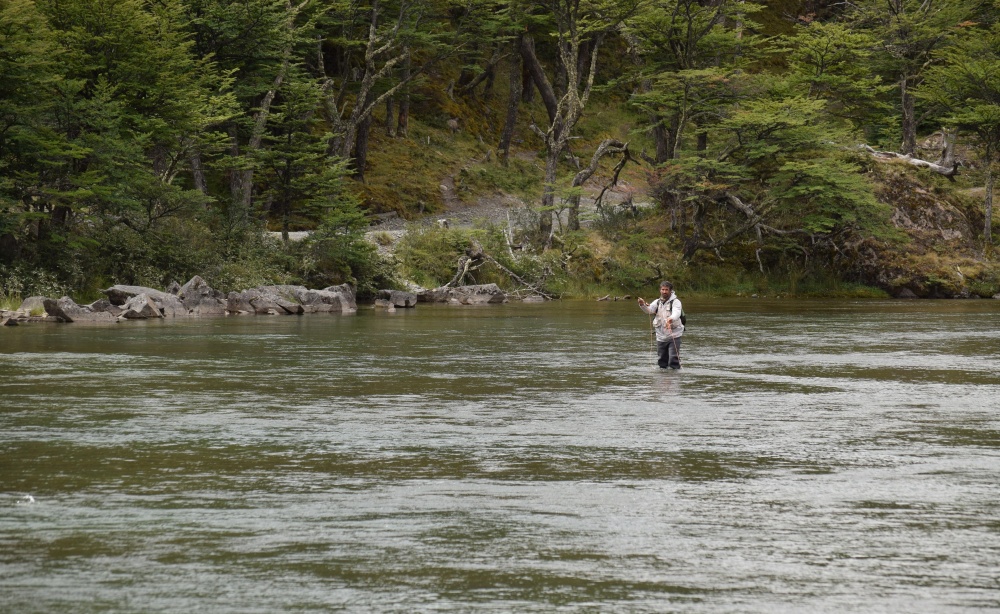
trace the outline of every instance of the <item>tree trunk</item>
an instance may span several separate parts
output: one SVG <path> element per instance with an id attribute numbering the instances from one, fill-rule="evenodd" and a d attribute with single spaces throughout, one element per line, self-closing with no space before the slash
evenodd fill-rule
<path id="1" fill-rule="evenodd" d="M 363 183 L 369 145 L 372 122 L 373 121 L 371 113 L 367 113 L 359 123 L 357 127 L 354 151 L 355 177 Z M 365 106 L 371 105 L 371 93 L 364 102 Z"/>
<path id="2" fill-rule="evenodd" d="M 605 139 L 597 148 L 588 166 L 577 173 L 571 184 L 573 188 L 581 187 L 596 171 L 602 157 L 614 153 L 624 151 L 627 145 L 615 139 Z M 580 230 L 579 213 L 581 196 L 575 192 L 569 199 L 568 216 L 568 227 L 570 231 Z"/>
<path id="3" fill-rule="evenodd" d="M 273 102 L 278 90 L 281 86 L 289 68 L 292 49 L 288 47 L 285 51 L 285 59 L 273 81 L 271 89 L 265 94 L 254 117 L 254 123 L 244 153 L 252 153 L 260 150 L 264 134 L 270 115 L 270 107 Z M 232 207 L 230 213 L 230 219 L 241 225 L 249 222 L 252 204 L 253 170 L 248 163 L 246 168 L 233 170 L 230 177 L 232 201 Z M 240 150 L 238 138 L 238 131 L 235 124 L 229 124 L 229 134 L 231 141 L 231 152 L 234 157 L 240 157 Z"/>
<path id="4" fill-rule="evenodd" d="M 521 53 L 523 61 L 531 77 L 541 96 L 548 115 L 550 125 L 555 121 L 558 110 L 558 101 L 551 85 L 545 75 L 542 67 L 535 53 L 533 41 L 530 36 L 522 36 L 521 41 Z"/>
<path id="5" fill-rule="evenodd" d="M 915 98 L 908 88 L 908 80 L 904 79 L 901 84 L 902 123 L 901 121 L 902 139 L 900 153 L 912 155 L 915 151 L 916 145 L 916 127 L 915 104 Z"/>
<path id="6" fill-rule="evenodd" d="M 252 171 L 233 167 L 229 172 L 230 194 L 229 219 L 231 223 L 241 225 L 247 221 L 250 196 L 249 184 L 252 180 Z M 235 161 L 240 158 L 240 150 L 238 130 L 237 126 L 231 122 L 227 128 L 230 140 L 230 155 Z"/>
<path id="7" fill-rule="evenodd" d="M 509 94 L 506 117 L 498 148 L 501 162 L 505 168 L 508 164 L 510 144 L 512 140 L 517 118 L 519 103 L 521 98 L 522 74 L 522 62 L 519 54 L 515 53 L 511 56 L 509 78 Z M 519 47 L 519 40 L 516 44 Z"/>
<path id="8" fill-rule="evenodd" d="M 669 144 L 671 141 L 670 136 L 666 128 L 663 124 L 663 118 L 657 115 L 653 118 L 655 123 L 652 131 L 654 139 L 655 149 L 655 162 L 660 165 L 669 159 L 670 146 Z"/>
<path id="9" fill-rule="evenodd" d="M 943 145 L 940 158 L 937 163 L 940 166 L 951 166 L 954 162 L 954 150 L 956 139 L 956 131 L 950 128 L 946 128 L 941 131 L 942 135 Z"/>
<path id="10" fill-rule="evenodd" d="M 863 145 L 859 147 L 870 154 L 876 159 L 900 159 L 911 165 L 921 168 L 927 169 L 944 176 L 954 182 L 954 178 L 958 173 L 959 164 L 953 161 L 950 167 L 943 166 L 904 154 L 895 152 L 877 151 L 867 145 Z"/>
<path id="11" fill-rule="evenodd" d="M 189 157 L 189 161 L 192 174 L 192 178 L 194 186 L 201 194 L 206 195 L 208 194 L 207 184 L 201 160 L 200 152 L 193 150 Z"/>
<path id="12" fill-rule="evenodd" d="M 534 99 L 535 90 L 532 76 L 530 71 L 526 65 L 521 61 L 522 70 L 521 79 L 521 101 L 527 104 L 533 103 Z"/>
<path id="13" fill-rule="evenodd" d="M 552 231 L 553 225 L 553 214 L 555 207 L 555 189 L 557 177 L 558 159 L 559 151 L 547 150 L 541 213 L 539 227 L 540 233 L 545 236 L 544 241 L 548 244 L 548 238 Z"/>
<path id="14" fill-rule="evenodd" d="M 281 210 L 281 234 L 282 242 L 287 245 L 289 241 L 290 219 L 290 203 L 288 202 L 287 197 L 283 197 L 280 204 Z"/>
<path id="15" fill-rule="evenodd" d="M 569 87 L 573 87 L 586 78 L 589 68 L 590 46 L 590 42 L 585 40 L 580 42 L 579 52 L 577 60 L 577 84 L 569 84 Z"/>
<path id="16" fill-rule="evenodd" d="M 686 123 L 686 112 L 682 111 L 675 114 L 671 117 L 668 133 L 670 136 L 670 159 L 676 159 L 679 157 L 683 136 L 683 129 Z"/>
<path id="17" fill-rule="evenodd" d="M 995 175 L 993 171 L 994 164 L 991 159 L 986 166 L 986 191 L 984 208 L 985 216 L 984 241 L 986 255 L 990 255 L 992 248 L 992 226 L 993 196 L 995 179 Z"/>
<path id="18" fill-rule="evenodd" d="M 467 66 L 462 66 L 464 67 L 460 70 L 460 74 L 456 83 L 456 89 L 461 90 L 470 84 L 476 77 L 475 73 Z"/>
<path id="19" fill-rule="evenodd" d="M 385 121 L 386 135 L 390 137 L 395 137 L 394 120 L 394 103 L 395 101 L 393 97 L 387 97 L 386 102 Z"/>
<path id="20" fill-rule="evenodd" d="M 485 83 L 483 88 L 482 97 L 483 100 L 489 100 L 492 95 L 496 71 L 495 64 L 492 64 L 486 68 L 486 76 Z"/>
<path id="21" fill-rule="evenodd" d="M 407 136 L 410 99 L 408 88 L 404 88 L 401 97 L 399 104 L 397 127 L 396 134 L 403 137 Z M 411 60 L 408 54 L 403 63 L 403 82 L 408 83 L 411 78 Z"/>

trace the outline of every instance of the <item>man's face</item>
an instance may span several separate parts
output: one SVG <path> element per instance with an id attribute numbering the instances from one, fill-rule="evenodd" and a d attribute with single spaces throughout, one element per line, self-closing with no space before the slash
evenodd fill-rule
<path id="1" fill-rule="evenodd" d="M 665 299 L 669 298 L 671 291 L 671 289 L 667 286 L 661 286 L 660 289 L 660 294 L 661 298 Z"/>

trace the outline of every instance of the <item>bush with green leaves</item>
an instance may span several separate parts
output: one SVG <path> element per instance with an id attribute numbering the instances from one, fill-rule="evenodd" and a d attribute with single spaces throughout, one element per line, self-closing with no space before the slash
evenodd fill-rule
<path id="1" fill-rule="evenodd" d="M 446 283 L 455 275 L 458 261 L 471 244 L 469 232 L 465 230 L 436 227 L 412 227 L 399 242 L 396 249 L 396 255 L 399 260 L 402 275 L 423 287 L 437 287 Z"/>
<path id="2" fill-rule="evenodd" d="M 0 264 L 0 304 L 12 309 L 18 307 L 24 298 L 31 296 L 42 296 L 56 298 L 69 294 L 69 289 L 50 271 L 34 267 L 24 262 L 6 266 Z"/>
<path id="3" fill-rule="evenodd" d="M 377 248 L 365 239 L 360 226 L 341 217 L 328 219 L 300 245 L 293 244 L 290 249 L 294 262 L 291 270 L 298 276 L 301 283 L 309 287 L 320 288 L 346 283 L 353 285 L 360 297 L 372 297 L 379 289 L 395 286 L 393 264 L 379 255 Z"/>

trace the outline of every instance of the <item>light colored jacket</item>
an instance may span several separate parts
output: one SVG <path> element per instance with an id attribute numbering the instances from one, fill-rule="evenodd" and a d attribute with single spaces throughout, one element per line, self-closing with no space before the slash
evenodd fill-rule
<path id="1" fill-rule="evenodd" d="M 667 341 L 672 338 L 678 338 L 682 336 L 685 327 L 681 322 L 682 304 L 673 291 L 666 301 L 658 298 L 645 307 L 638 305 L 646 313 L 654 315 L 653 324 L 657 341 Z"/>

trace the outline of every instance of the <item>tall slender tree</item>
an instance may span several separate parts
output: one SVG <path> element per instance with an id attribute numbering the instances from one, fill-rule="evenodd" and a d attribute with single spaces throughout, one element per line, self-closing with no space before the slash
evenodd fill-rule
<path id="1" fill-rule="evenodd" d="M 637 73 L 632 77 L 639 87 L 631 102 L 650 118 L 650 129 L 654 139 L 655 163 L 661 163 L 677 157 L 686 137 L 696 134 L 690 127 L 711 123 L 717 106 L 726 104 L 734 92 L 727 84 L 731 72 L 745 70 L 758 49 L 756 37 L 744 33 L 748 26 L 753 26 L 752 15 L 761 9 L 758 4 L 732 0 L 655 0 L 631 22 L 629 30 L 639 61 Z"/>
<path id="2" fill-rule="evenodd" d="M 240 110 L 223 124 L 227 135 L 227 149 L 225 157 L 213 157 L 210 166 L 225 174 L 228 186 L 228 195 L 218 194 L 218 202 L 224 209 L 227 233 L 236 245 L 242 241 L 242 234 L 255 223 L 254 174 L 256 157 L 262 147 L 272 105 L 292 63 L 298 60 L 307 44 L 305 2 L 293 3 L 288 0 L 251 0 L 235 3 L 224 0 L 187 0 L 188 19 L 199 58 L 214 60 L 224 74 L 233 75 L 231 88 Z"/>
<path id="3" fill-rule="evenodd" d="M 323 97 L 321 85 L 296 67 L 292 67 L 281 93 L 273 106 L 268 128 L 263 138 L 263 146 L 257 153 L 257 179 L 262 199 L 269 204 L 270 216 L 279 222 L 283 239 L 287 242 L 290 227 L 295 219 L 311 227 L 318 225 L 329 209 L 335 208 L 344 201 L 344 179 L 347 174 L 346 161 L 337 162 L 329 158 L 325 149 L 330 136 L 323 132 L 323 119 L 317 112 Z"/>
<path id="4" fill-rule="evenodd" d="M 70 0 L 63 2 L 44 0 L 37 3 L 57 37 L 64 80 L 55 99 L 56 113 L 49 127 L 67 143 L 62 154 L 48 162 L 47 178 L 39 184 L 33 206 L 44 209 L 47 218 L 40 223 L 40 238 L 72 245 L 80 227 L 124 227 L 141 236 L 155 229 L 160 221 L 205 204 L 205 195 L 177 179 L 188 164 L 190 148 L 233 111 L 229 99 L 223 92 L 227 81 L 216 72 L 210 60 L 195 58 L 179 0 L 168 0 L 153 5 L 139 0 Z M 73 262 L 74 254 L 55 249 L 51 253 Z"/>
<path id="5" fill-rule="evenodd" d="M 549 18 L 557 51 L 555 75 L 551 77 L 545 71 L 528 36 L 522 37 L 522 56 L 546 107 L 549 123 L 545 128 L 535 127 L 536 132 L 544 141 L 546 152 L 540 233 L 551 236 L 559 160 L 568 144 L 592 94 L 599 65 L 601 44 L 640 8 L 642 0 L 613 1 L 609 0 L 542 0 L 533 4 Z"/>
<path id="6" fill-rule="evenodd" d="M 984 224 L 983 235 L 984 251 L 991 253 L 993 249 L 993 207 L 996 176 L 1000 169 L 1000 24 L 980 24 L 970 21 L 962 24 L 965 34 L 960 41 L 940 54 L 940 63 L 928 71 L 925 81 L 917 94 L 947 109 L 944 120 L 971 137 L 971 144 L 978 150 L 985 173 Z"/>
<path id="7" fill-rule="evenodd" d="M 981 0 L 862 0 L 854 5 L 853 23 L 865 29 L 877 41 L 872 60 L 886 83 L 894 83 L 898 98 L 895 107 L 898 114 L 901 154 L 911 154 L 915 151 L 919 126 L 933 115 L 934 108 L 919 108 L 915 91 L 923 81 L 928 71 L 938 60 L 940 51 L 951 44 L 960 24 L 976 15 Z"/>
<path id="8" fill-rule="evenodd" d="M 57 100 L 62 89 L 66 87 L 60 65 L 60 48 L 55 34 L 32 0 L 0 0 L 0 122 L 0 264 L 30 257 L 25 251 L 30 245 L 29 237 L 25 236 L 37 222 L 38 216 L 44 216 L 47 205 L 37 203 L 44 191 L 51 188 L 50 162 L 73 155 L 66 135 L 56 130 Z"/>

